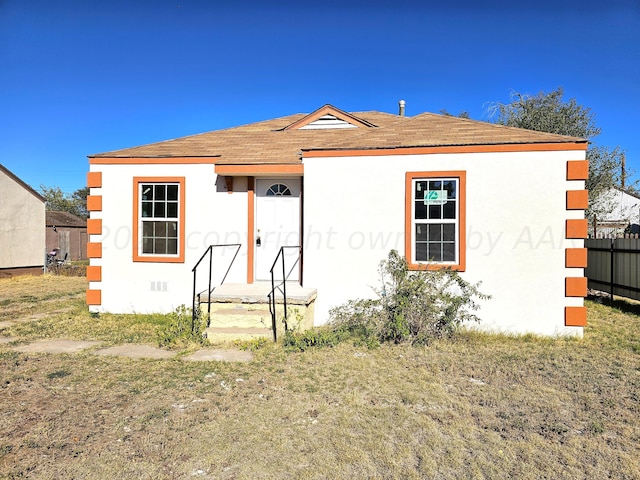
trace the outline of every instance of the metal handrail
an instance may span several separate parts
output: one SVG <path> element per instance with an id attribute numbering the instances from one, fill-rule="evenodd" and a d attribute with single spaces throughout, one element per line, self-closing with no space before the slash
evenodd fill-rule
<path id="1" fill-rule="evenodd" d="M 198 299 L 198 307 L 200 303 L 200 296 L 204 291 L 196 294 L 196 290 L 197 268 L 207 255 L 209 253 L 209 264 L 208 287 L 207 292 L 210 297 L 212 290 L 211 286 L 213 265 L 212 266 L 213 258 L 212 259 L 213 252 L 213 248 L 228 247 L 236 247 L 235 253 L 222 279 L 219 286 L 223 284 L 236 258 L 241 247 L 241 244 L 233 243 L 235 244 L 213 244 L 208 247 L 192 269 L 193 275 L 192 315 L 192 333 L 195 329 L 195 319 L 197 314 L 196 305 L 196 296 Z M 209 297 L 208 308 L 208 323 L 210 320 L 210 315 L 211 303 Z"/>
<path id="2" fill-rule="evenodd" d="M 288 330 L 288 316 L 287 305 L 286 282 L 289 277 L 300 260 L 302 253 L 302 246 L 281 246 L 272 265 L 270 270 L 271 278 L 271 284 L 272 288 L 268 295 L 270 315 L 271 314 L 274 342 L 277 342 L 276 305 L 275 290 L 278 289 L 283 295 L 284 318 L 285 330 Z M 298 257 L 287 274 L 285 264 L 284 249 L 298 249 Z M 282 280 L 280 284 L 275 285 L 274 270 L 279 259 L 282 261 Z"/>

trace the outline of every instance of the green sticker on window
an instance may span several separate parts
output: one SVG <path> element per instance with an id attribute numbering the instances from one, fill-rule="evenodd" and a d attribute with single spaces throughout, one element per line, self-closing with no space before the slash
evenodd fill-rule
<path id="1" fill-rule="evenodd" d="M 442 205 L 447 203 L 447 190 L 428 190 L 424 192 L 424 205 Z"/>

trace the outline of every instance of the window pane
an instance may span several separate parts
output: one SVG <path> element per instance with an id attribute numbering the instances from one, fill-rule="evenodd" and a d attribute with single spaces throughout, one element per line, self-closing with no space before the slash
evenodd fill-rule
<path id="1" fill-rule="evenodd" d="M 167 205 L 167 210 L 166 215 L 167 213 L 167 218 L 177 218 L 178 216 L 178 203 L 176 202 L 168 202 Z"/>
<path id="2" fill-rule="evenodd" d="M 442 182 L 440 181 L 430 181 L 428 182 L 429 188 L 427 189 L 432 190 L 440 190 L 441 188 Z"/>
<path id="3" fill-rule="evenodd" d="M 455 224 L 445 224 L 441 227 L 443 227 L 443 241 L 455 241 Z"/>
<path id="4" fill-rule="evenodd" d="M 162 202 L 154 202 L 154 213 L 153 217 L 156 218 L 165 218 L 165 204 Z"/>
<path id="5" fill-rule="evenodd" d="M 177 239 L 170 239 L 168 240 L 167 241 L 167 254 L 177 254 L 178 252 L 177 244 Z"/>
<path id="6" fill-rule="evenodd" d="M 455 244 L 453 243 L 444 243 L 443 246 L 443 253 L 442 260 L 447 262 L 451 262 L 455 261 Z"/>
<path id="7" fill-rule="evenodd" d="M 152 215 L 153 203 L 151 202 L 143 202 L 142 205 L 142 217 L 151 217 Z"/>
<path id="8" fill-rule="evenodd" d="M 167 222 L 168 227 L 167 232 L 167 236 L 170 238 L 177 238 L 178 235 L 177 222 Z"/>
<path id="9" fill-rule="evenodd" d="M 166 243 L 166 239 L 164 238 L 156 238 L 154 241 L 154 249 L 155 249 L 154 253 L 161 254 L 166 254 L 167 252 Z"/>
<path id="10" fill-rule="evenodd" d="M 158 237 L 166 237 L 166 222 L 153 222 L 155 226 L 155 236 Z"/>
<path id="11" fill-rule="evenodd" d="M 428 205 L 428 218 L 431 219 L 441 219 L 442 217 L 442 209 L 440 205 Z"/>
<path id="12" fill-rule="evenodd" d="M 168 185 L 167 188 L 167 200 L 171 200 L 176 201 L 178 200 L 178 185 Z"/>
<path id="13" fill-rule="evenodd" d="M 428 243 L 429 255 L 429 260 L 432 261 L 438 262 L 442 261 L 441 247 L 441 243 L 430 242 Z"/>
<path id="14" fill-rule="evenodd" d="M 144 223 L 143 221 L 143 237 L 150 237 L 154 236 L 154 222 L 145 221 Z"/>
<path id="15" fill-rule="evenodd" d="M 414 193 L 414 198 L 417 200 L 421 200 L 424 198 L 424 194 L 427 189 L 427 182 L 425 181 L 417 181 L 415 182 Z"/>
<path id="16" fill-rule="evenodd" d="M 427 217 L 427 206 L 425 205 L 423 200 L 420 200 L 415 202 L 415 209 L 414 218 L 417 219 L 426 219 Z"/>
<path id="17" fill-rule="evenodd" d="M 155 200 L 164 200 L 166 197 L 165 192 L 166 194 L 166 186 L 164 185 L 155 185 L 154 193 L 155 195 Z"/>
<path id="18" fill-rule="evenodd" d="M 456 182 L 452 180 L 449 181 L 445 181 L 443 187 L 445 188 L 443 189 L 447 191 L 447 198 L 451 199 L 455 199 L 456 197 Z"/>
<path id="19" fill-rule="evenodd" d="M 153 250 L 153 240 L 150 238 L 143 238 L 142 254 L 143 253 L 154 253 Z"/>
<path id="20" fill-rule="evenodd" d="M 427 238 L 428 225 L 422 224 L 417 224 L 416 223 L 415 228 L 416 241 L 426 241 L 428 237 Z"/>
<path id="21" fill-rule="evenodd" d="M 443 218 L 448 219 L 452 219 L 456 218 L 456 202 L 454 201 L 448 201 L 443 207 Z"/>
<path id="22" fill-rule="evenodd" d="M 143 184 L 141 188 L 142 188 L 142 200 L 151 200 L 153 197 L 153 185 Z"/>
<path id="23" fill-rule="evenodd" d="M 427 248 L 427 244 L 425 243 L 416 243 L 416 261 L 424 262 L 428 261 Z"/>
<path id="24" fill-rule="evenodd" d="M 442 225 L 438 224 L 432 224 L 434 225 L 429 225 L 428 229 L 429 233 L 428 234 L 428 240 L 431 241 L 439 241 L 441 240 L 442 232 Z"/>

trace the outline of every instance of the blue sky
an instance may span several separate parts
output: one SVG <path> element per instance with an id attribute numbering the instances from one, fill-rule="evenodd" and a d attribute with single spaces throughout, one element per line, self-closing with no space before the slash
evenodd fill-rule
<path id="1" fill-rule="evenodd" d="M 85 185 L 88 155 L 296 113 L 308 113 L 328 102 L 346 111 L 375 110 L 397 113 L 397 100 L 406 99 L 408 115 L 444 109 L 454 114 L 467 110 L 473 119 L 488 120 L 487 107 L 493 102 L 508 102 L 512 91 L 534 94 L 564 86 L 566 99 L 575 97 L 578 103 L 591 108 L 603 133 L 594 139 L 598 145 L 621 146 L 627 153 L 627 163 L 640 178 L 640 0 L 439 1 L 325 0 L 316 1 L 88 0 L 0 0 L 0 162 L 33 187 L 58 186 L 69 193 Z"/>

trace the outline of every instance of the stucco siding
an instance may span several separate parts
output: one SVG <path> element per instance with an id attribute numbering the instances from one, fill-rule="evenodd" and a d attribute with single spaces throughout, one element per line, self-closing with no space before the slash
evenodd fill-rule
<path id="1" fill-rule="evenodd" d="M 471 282 L 482 281 L 481 290 L 493 298 L 482 303 L 480 328 L 494 331 L 539 333 L 548 335 L 581 334 L 582 328 L 564 327 L 564 306 L 582 306 L 582 298 L 565 298 L 564 276 L 582 276 L 581 269 L 565 269 L 565 247 L 582 247 L 583 240 L 565 240 L 565 220 L 582 217 L 582 210 L 568 211 L 565 207 L 567 190 L 584 188 L 584 181 L 566 181 L 566 161 L 584 159 L 584 152 L 527 152 L 409 155 L 338 158 L 304 158 L 305 174 L 304 215 L 305 219 L 304 277 L 306 286 L 319 288 L 316 303 L 316 323 L 327 322 L 329 309 L 350 299 L 374 295 L 371 286 L 379 286 L 378 264 L 392 248 L 404 254 L 405 172 L 466 171 L 466 267 L 462 275 Z"/>
<path id="2" fill-rule="evenodd" d="M 32 267 L 44 265 L 45 251 L 45 203 L 31 192 L 0 170 L 0 246 L 0 268 Z"/>
<path id="3" fill-rule="evenodd" d="M 210 244 L 233 243 L 242 243 L 243 247 L 229 273 L 226 282 L 246 282 L 246 230 L 247 202 L 246 179 L 235 181 L 233 194 L 228 194 L 223 181 L 218 181 L 211 164 L 198 165 L 91 165 L 91 171 L 102 171 L 102 187 L 91 189 L 91 196 L 101 196 L 107 200 L 102 203 L 102 211 L 92 211 L 90 219 L 102 219 L 102 234 L 91 234 L 88 241 L 101 244 L 101 258 L 91 258 L 91 266 L 101 266 L 102 277 L 100 282 L 90 282 L 89 290 L 101 290 L 101 305 L 91 305 L 91 311 L 106 311 L 116 313 L 168 312 L 183 304 L 190 306 L 192 294 L 192 268 Z M 184 262 L 173 263 L 133 261 L 134 195 L 134 181 L 135 177 L 184 177 L 185 193 L 185 235 L 183 240 L 185 248 Z M 214 282 L 220 279 L 228 265 L 232 251 L 218 249 L 215 254 L 214 265 Z M 206 289 L 207 270 L 203 268 L 199 273 L 198 290 Z"/>

